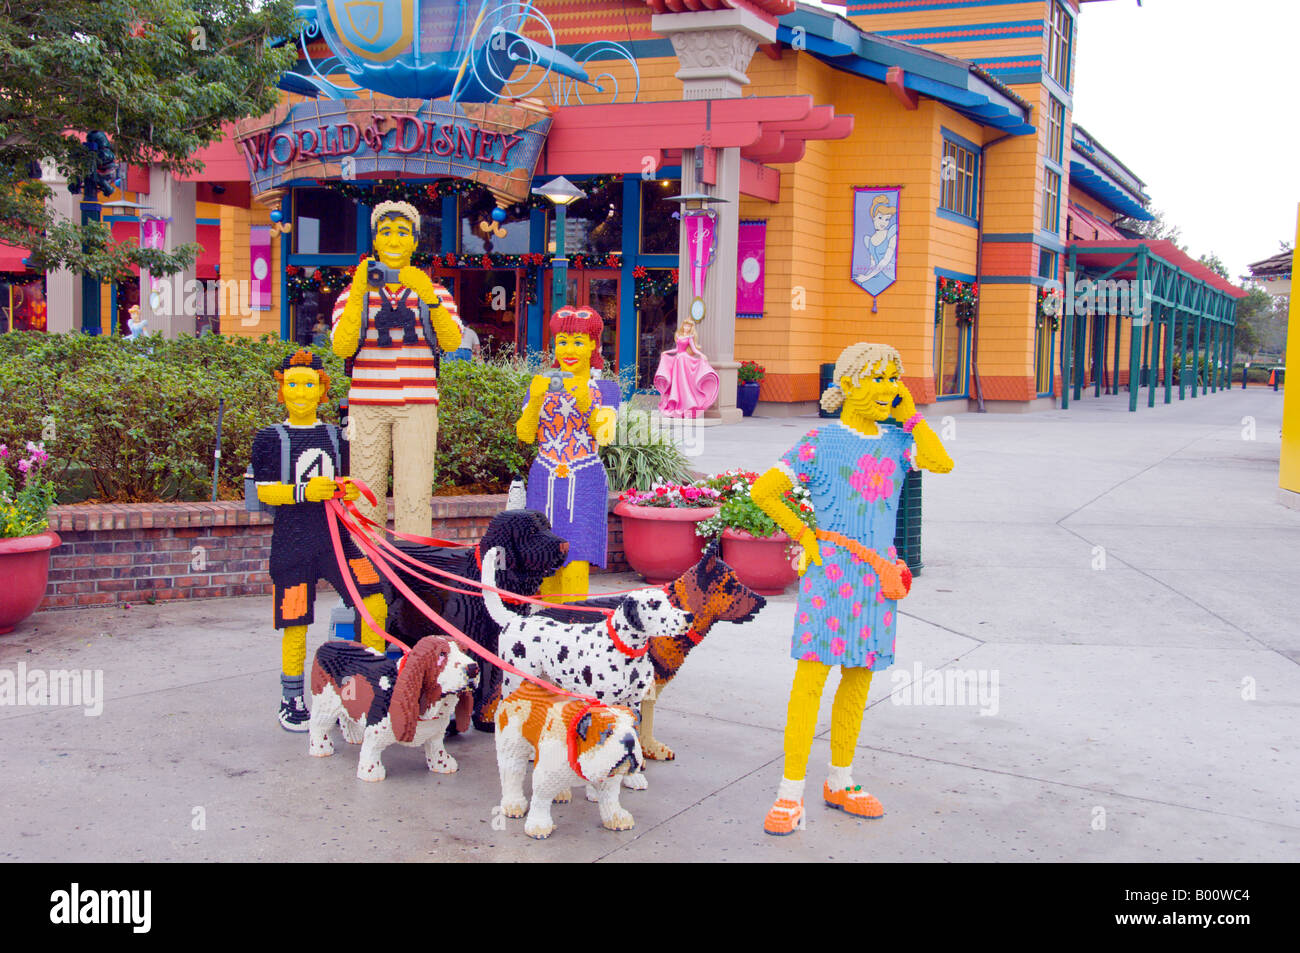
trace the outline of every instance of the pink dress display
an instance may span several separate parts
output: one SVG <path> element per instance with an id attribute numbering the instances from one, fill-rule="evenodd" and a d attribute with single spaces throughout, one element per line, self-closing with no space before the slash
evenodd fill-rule
<path id="1" fill-rule="evenodd" d="M 693 346 L 692 335 L 676 336 L 676 350 L 662 352 L 654 380 L 655 388 L 662 394 L 658 409 L 665 415 L 676 417 L 695 417 L 710 407 L 717 398 L 720 386 L 718 375 L 701 352 Z"/>

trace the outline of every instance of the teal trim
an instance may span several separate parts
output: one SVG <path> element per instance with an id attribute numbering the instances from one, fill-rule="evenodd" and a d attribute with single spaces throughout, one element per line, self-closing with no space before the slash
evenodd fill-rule
<path id="1" fill-rule="evenodd" d="M 999 243 L 1034 243 L 1036 236 L 1030 233 L 985 233 L 982 237 L 984 242 Z"/>
<path id="2" fill-rule="evenodd" d="M 441 207 L 441 222 L 442 228 L 440 254 L 456 253 L 459 235 L 458 198 L 455 194 L 442 196 Z"/>
<path id="3" fill-rule="evenodd" d="M 285 268 L 281 267 L 278 274 L 280 309 L 280 339 L 286 341 L 290 339 L 290 306 L 287 285 L 287 272 Z M 291 192 L 286 191 L 282 197 L 280 206 L 282 221 L 292 223 Z M 280 259 L 282 263 L 288 261 L 292 247 L 290 233 L 281 232 L 280 237 Z"/>
<path id="4" fill-rule="evenodd" d="M 220 218 L 196 218 L 195 225 L 214 226 L 220 226 Z"/>
<path id="5" fill-rule="evenodd" d="M 900 37 L 907 35 L 914 35 L 940 31 L 957 31 L 976 29 L 995 30 L 1020 27 L 1035 27 L 1042 29 L 1044 25 L 1044 20 L 1040 19 L 949 25 L 935 28 L 931 31 L 920 28 L 916 28 L 876 31 L 876 35 Z"/>
<path id="6" fill-rule="evenodd" d="M 978 228 L 978 220 L 960 214 L 943 207 L 938 207 L 935 211 L 938 217 L 951 222 L 973 228 Z"/>
<path id="7" fill-rule="evenodd" d="M 974 275 L 963 273 L 940 267 L 935 267 L 933 270 L 935 278 L 941 277 L 966 282 L 974 282 L 976 279 Z"/>
<path id="8" fill-rule="evenodd" d="M 1013 285 L 1032 285 L 1038 287 L 1045 287 L 1051 285 L 1060 285 L 1059 281 L 1038 276 L 1022 275 L 986 275 L 980 278 L 980 285 L 1002 284 Z"/>
<path id="9" fill-rule="evenodd" d="M 1053 97 L 1062 102 L 1068 112 L 1073 112 L 1072 94 L 1057 83 L 1044 69 L 1041 73 L 1041 83 L 1049 92 Z"/>
<path id="10" fill-rule="evenodd" d="M 1016 243 L 1033 244 L 1052 251 L 1060 253 L 1065 251 L 1066 245 L 1056 236 L 1049 232 L 1031 233 L 985 233 L 982 237 L 982 241 L 990 243 Z"/>
<path id="11" fill-rule="evenodd" d="M 524 272 L 528 274 L 534 272 L 534 302 L 528 306 L 525 342 L 525 349 L 531 356 L 541 353 L 544 336 L 544 269 L 538 268 Z M 530 253 L 544 253 L 546 249 L 546 214 L 544 209 L 530 209 L 530 236 L 529 249 Z"/>
<path id="12" fill-rule="evenodd" d="M 1066 244 L 1056 234 L 1045 231 L 1041 231 L 1036 234 L 1034 243 L 1041 248 L 1045 248 L 1053 252 L 1062 253 L 1066 250 Z"/>
<path id="13" fill-rule="evenodd" d="M 137 215 L 110 215 L 103 216 L 101 220 L 108 223 L 115 223 L 124 222 L 133 223 L 141 221 Z"/>
<path id="14" fill-rule="evenodd" d="M 110 283 L 110 336 L 116 336 L 118 328 L 118 305 L 117 298 L 118 282 L 114 281 Z"/>

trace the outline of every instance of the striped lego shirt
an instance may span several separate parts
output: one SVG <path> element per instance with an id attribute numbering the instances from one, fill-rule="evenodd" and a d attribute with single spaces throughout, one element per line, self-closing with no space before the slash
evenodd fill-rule
<path id="1" fill-rule="evenodd" d="M 425 340 L 422 326 L 418 318 L 419 299 L 413 291 L 407 296 L 407 305 L 417 314 L 415 342 L 406 342 L 402 330 L 390 331 L 390 344 L 384 348 L 378 344 L 378 331 L 374 318 L 382 307 L 384 295 L 390 295 L 386 286 L 383 290 L 369 289 L 365 337 L 355 356 L 349 400 L 351 406 L 369 405 L 437 404 L 439 400 L 433 354 Z M 435 291 L 454 320 L 460 325 L 457 306 L 450 292 L 441 284 L 434 282 Z M 347 302 L 347 294 L 338 296 L 333 313 L 333 327 L 336 331 Z M 401 291 L 389 298 L 395 306 Z"/>

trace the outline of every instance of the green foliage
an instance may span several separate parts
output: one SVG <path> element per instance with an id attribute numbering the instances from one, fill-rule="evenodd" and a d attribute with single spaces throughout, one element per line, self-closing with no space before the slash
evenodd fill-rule
<path id="1" fill-rule="evenodd" d="M 29 179 L 29 165 L 51 157 L 63 176 L 79 179 L 93 169 L 82 139 L 93 129 L 108 134 L 118 162 L 189 172 L 198 167 L 190 156 L 221 135 L 222 123 L 267 112 L 278 102 L 277 78 L 297 60 L 295 43 L 272 49 L 271 40 L 294 35 L 294 0 L 267 0 L 253 5 L 244 0 L 61 0 L 57 3 L 6 4 L 0 17 L 0 175 L 0 240 L 31 248 L 38 270 L 62 266 L 101 277 L 128 277 L 131 263 L 165 275 L 192 264 L 199 246 L 189 245 L 172 253 L 114 245 L 107 224 L 85 225 L 55 217 L 45 203 L 50 187 Z"/>
<path id="2" fill-rule="evenodd" d="M 722 503 L 718 514 L 698 523 L 696 530 L 697 534 L 706 537 L 716 536 L 728 528 L 745 532 L 753 536 L 767 538 L 778 532 L 779 527 L 754 501 L 751 494 L 752 486 L 759 475 L 751 471 L 734 470 L 719 474 L 715 474 L 698 481 L 697 485 L 719 490 L 723 493 Z M 809 491 L 800 484 L 795 484 L 784 495 L 782 501 L 806 526 L 817 527 Z"/>
<path id="3" fill-rule="evenodd" d="M 648 490 L 657 483 L 684 483 L 690 480 L 690 471 L 687 458 L 666 432 L 654 426 L 651 415 L 645 411 L 632 409 L 627 403 L 622 403 L 618 411 L 618 420 L 615 441 L 599 450 L 607 474 L 611 491 L 620 492 L 629 489 Z"/>
<path id="4" fill-rule="evenodd" d="M 15 538 L 36 535 L 48 529 L 47 513 L 55 498 L 54 482 L 42 471 L 48 460 L 45 450 L 35 443 L 28 443 L 24 452 L 0 443 L 0 538 Z"/>
<path id="5" fill-rule="evenodd" d="M 0 443 L 21 447 L 28 441 L 44 441 L 61 501 L 74 501 L 79 474 L 85 473 L 95 496 L 107 502 L 209 499 L 218 402 L 225 399 L 222 442 L 221 496 L 234 499 L 242 494 L 242 475 L 256 430 L 285 418 L 272 373 L 297 346 L 291 342 L 205 336 L 168 341 L 156 336 L 135 340 L 113 337 L 13 332 L 0 337 Z M 339 358 L 319 348 L 332 382 L 331 397 L 321 409 L 321 419 L 338 421 L 338 401 L 349 386 Z"/>
<path id="6" fill-rule="evenodd" d="M 1181 228 L 1168 222 L 1163 211 L 1153 208 L 1148 210 L 1153 216 L 1150 221 L 1142 221 L 1130 218 L 1122 218 L 1115 221 L 1116 226 L 1127 231 L 1137 234 L 1140 238 L 1152 240 L 1168 240 L 1181 250 L 1186 251 L 1186 246 L 1181 240 Z"/>
<path id="7" fill-rule="evenodd" d="M 1227 266 L 1224 263 L 1215 253 L 1211 252 L 1200 256 L 1198 262 L 1213 272 L 1226 280 L 1230 280 Z"/>
<path id="8" fill-rule="evenodd" d="M 535 444 L 525 444 L 517 439 L 515 428 L 531 378 L 541 368 L 537 361 L 508 355 L 484 361 L 443 361 L 439 376 L 439 427 L 436 486 L 442 488 L 475 484 L 487 484 L 503 491 L 513 479 L 525 476 L 536 451 Z"/>

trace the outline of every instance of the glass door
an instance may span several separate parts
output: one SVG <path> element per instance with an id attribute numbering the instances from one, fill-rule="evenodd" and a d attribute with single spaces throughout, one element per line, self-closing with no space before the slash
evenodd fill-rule
<path id="1" fill-rule="evenodd" d="M 571 270 L 567 272 L 567 304 L 577 307 L 589 307 L 601 315 L 604 323 L 600 348 L 605 363 L 606 377 L 613 377 L 617 370 L 621 272 L 617 270 L 595 269 Z M 543 346 L 549 351 L 552 347 L 552 338 L 548 319 L 555 309 L 553 305 L 553 282 L 548 272 L 545 283 L 545 316 L 543 324 Z"/>
<path id="2" fill-rule="evenodd" d="M 966 373 L 966 348 L 968 321 L 960 319 L 958 313 L 959 304 L 941 302 L 937 306 L 935 330 L 934 363 L 934 376 L 938 397 L 964 396 L 967 390 Z"/>

